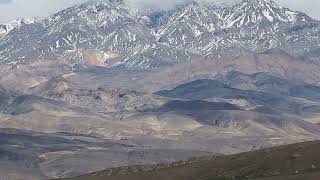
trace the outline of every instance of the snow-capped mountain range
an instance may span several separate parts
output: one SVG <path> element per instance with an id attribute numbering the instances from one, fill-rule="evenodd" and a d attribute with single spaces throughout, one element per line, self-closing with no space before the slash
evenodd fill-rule
<path id="1" fill-rule="evenodd" d="M 238 56 L 242 54 L 263 52 L 270 49 L 279 48 L 294 56 L 312 59 L 317 58 L 313 55 L 320 49 L 320 23 L 303 13 L 290 10 L 268 0 L 244 0 L 231 6 L 221 7 L 214 4 L 192 2 L 169 11 L 146 12 L 128 7 L 120 0 L 111 0 L 107 2 L 90 2 L 69 8 L 45 19 L 26 23 L 21 23 L 15 28 L 9 28 L 5 26 L 0 26 L 0 32 L 3 36 L 0 41 L 0 62 L 6 64 L 14 64 L 27 63 L 43 59 L 47 60 L 66 59 L 77 61 L 83 59 L 86 50 L 92 50 L 103 54 L 103 60 L 107 66 L 122 65 L 131 69 L 148 69 L 180 62 L 184 62 L 193 59 L 208 59 Z"/>
<path id="2" fill-rule="evenodd" d="M 0 24 L 0 36 L 3 36 L 7 34 L 12 30 L 23 25 L 31 24 L 35 22 L 37 20 L 33 19 L 29 19 L 25 18 L 27 19 L 18 19 L 5 24 Z"/>

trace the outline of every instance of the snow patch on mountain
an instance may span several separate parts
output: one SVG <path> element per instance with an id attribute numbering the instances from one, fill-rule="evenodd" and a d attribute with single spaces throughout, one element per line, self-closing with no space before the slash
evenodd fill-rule
<path id="1" fill-rule="evenodd" d="M 37 20 L 33 19 L 18 19 L 16 20 L 15 20 L 5 24 L 0 24 L 0 36 L 8 34 L 8 33 L 14 29 L 23 25 L 35 23 L 34 22 Z"/>
<path id="2" fill-rule="evenodd" d="M 274 48 L 283 49 L 291 55 L 307 57 L 312 52 L 319 48 L 320 40 L 320 23 L 303 13 L 290 10 L 268 0 L 244 0 L 233 5 L 223 6 L 210 3 L 200 3 L 196 1 L 181 5 L 175 9 L 154 11 L 148 10 L 141 10 L 128 6 L 120 0 L 100 2 L 89 2 L 69 8 L 47 18 L 33 23 L 29 26 L 22 26 L 16 32 L 7 34 L 0 39 L 0 62 L 7 64 L 29 63 L 36 60 L 43 59 L 53 60 L 70 58 L 81 61 L 86 56 L 82 50 L 87 49 L 110 54 L 117 54 L 117 58 L 113 58 L 112 63 L 106 66 L 120 65 L 132 69 L 151 69 L 166 65 L 187 61 L 194 59 L 232 57 L 247 53 L 259 53 Z"/>

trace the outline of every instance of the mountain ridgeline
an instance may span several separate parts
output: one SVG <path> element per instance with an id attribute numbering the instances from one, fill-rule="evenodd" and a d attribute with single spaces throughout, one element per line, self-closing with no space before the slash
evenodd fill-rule
<path id="1" fill-rule="evenodd" d="M 27 64 L 39 60 L 69 60 L 75 64 L 84 59 L 89 50 L 102 54 L 101 60 L 105 66 L 110 67 L 119 66 L 131 69 L 151 69 L 180 62 L 184 62 L 194 59 L 205 59 L 231 57 L 236 57 L 243 54 L 264 52 L 268 50 L 278 48 L 295 57 L 302 57 L 309 60 L 315 60 L 319 58 L 315 54 L 319 48 L 320 38 L 320 23 L 303 13 L 290 10 L 268 0 L 245 0 L 231 6 L 221 6 L 211 3 L 201 3 L 196 1 L 180 6 L 173 10 L 163 11 L 145 11 L 132 8 L 121 1 L 109 1 L 100 2 L 90 2 L 69 8 L 44 19 L 20 24 L 15 28 L 7 29 L 2 28 L 0 38 L 0 63 L 5 64 Z"/>

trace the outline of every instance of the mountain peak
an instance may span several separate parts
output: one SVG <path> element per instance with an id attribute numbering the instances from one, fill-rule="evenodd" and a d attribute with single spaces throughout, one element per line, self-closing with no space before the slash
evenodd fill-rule
<path id="1" fill-rule="evenodd" d="M 257 5 L 261 5 L 267 3 L 269 4 L 270 3 L 276 4 L 271 0 L 244 0 L 241 2 L 244 2 Z"/>
<path id="2" fill-rule="evenodd" d="M 7 34 L 12 30 L 23 25 L 35 23 L 34 22 L 37 20 L 33 19 L 24 18 L 20 19 L 17 19 L 5 24 L 0 25 L 0 36 Z"/>
<path id="3" fill-rule="evenodd" d="M 61 58 L 81 60 L 84 56 L 79 52 L 83 49 L 95 50 L 105 55 L 104 63 L 110 59 L 120 61 L 115 64 L 122 64 L 130 69 L 149 69 L 174 63 L 183 62 L 191 59 L 234 57 L 250 52 L 256 53 L 263 52 L 271 48 L 281 48 L 287 51 L 291 55 L 299 56 L 312 51 L 320 39 L 316 28 L 320 27 L 320 23 L 303 13 L 293 11 L 282 7 L 270 0 L 246 0 L 223 7 L 213 3 L 194 0 L 170 10 L 147 11 L 133 8 L 122 0 L 97 0 L 88 2 L 64 10 L 36 23 L 25 27 L 1 37 L 0 46 L 0 63 L 14 64 L 31 62 L 35 59 L 54 59 Z M 0 33 L 6 29 L 0 26 Z M 117 57 L 116 59 L 110 57 Z"/>
<path id="4" fill-rule="evenodd" d="M 243 0 L 242 2 L 235 5 L 233 7 L 229 13 L 226 17 L 226 26 L 227 28 L 235 26 L 238 27 L 262 23 L 280 23 L 293 24 L 297 18 L 299 14 L 298 12 L 292 11 L 286 8 L 281 7 L 281 6 L 274 2 L 269 0 Z"/>

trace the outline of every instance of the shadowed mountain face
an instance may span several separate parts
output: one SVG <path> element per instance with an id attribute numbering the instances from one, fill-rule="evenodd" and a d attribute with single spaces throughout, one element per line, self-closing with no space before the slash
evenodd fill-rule
<path id="1" fill-rule="evenodd" d="M 259 73 L 250 75 L 237 72 L 231 72 L 226 75 L 222 77 L 215 77 L 221 81 L 213 80 L 198 80 L 188 83 L 179 86 L 171 91 L 160 91 L 155 94 L 166 96 L 188 99 L 204 99 L 212 97 L 241 97 L 245 98 L 247 94 L 251 94 L 253 96 L 258 98 L 259 96 L 263 97 L 272 96 L 277 97 L 276 95 L 290 96 L 297 97 L 314 100 L 318 100 L 320 93 L 320 87 L 310 85 L 303 82 L 286 80 L 282 78 L 265 73 Z M 222 83 L 222 81 L 230 85 L 230 86 Z"/>
<path id="2" fill-rule="evenodd" d="M 290 96 L 294 97 L 298 97 L 311 100 L 319 100 L 320 94 L 320 89 L 319 87 L 308 84 L 301 81 L 288 80 L 282 77 L 275 76 L 271 74 L 267 73 L 257 73 L 249 75 L 235 71 L 231 71 L 225 75 L 217 75 L 216 79 L 225 83 L 233 87 L 248 90 L 255 90 L 277 94 Z"/>
<path id="3" fill-rule="evenodd" d="M 185 110 L 192 111 L 219 110 L 240 110 L 240 108 L 234 105 L 227 103 L 222 103 L 224 102 L 218 103 L 220 102 L 215 103 L 215 102 L 197 101 L 181 101 L 173 100 L 162 106 L 159 110 L 164 112 L 169 111 L 176 111 Z"/>
<path id="4" fill-rule="evenodd" d="M 173 112 L 194 118 L 197 121 L 204 124 L 219 127 L 230 127 L 243 128 L 252 126 L 256 123 L 265 127 L 280 128 L 289 128 L 288 124 L 299 124 L 299 120 L 295 121 L 292 115 L 295 114 L 297 118 L 302 118 L 305 116 L 312 115 L 313 113 L 317 114 L 319 105 L 318 100 L 314 98 L 315 102 L 311 102 L 307 103 L 306 100 L 299 99 L 277 91 L 266 91 L 271 93 L 266 93 L 262 91 L 254 90 L 244 90 L 233 88 L 216 80 L 211 80 L 205 79 L 203 80 L 198 80 L 183 84 L 171 90 L 166 90 L 158 92 L 156 94 L 167 97 L 180 100 L 173 100 L 163 106 L 158 110 L 163 111 Z M 282 84 L 290 85 L 289 89 L 293 89 L 297 87 L 298 82 L 292 85 L 290 81 L 272 76 L 264 76 L 260 74 L 260 78 L 264 77 L 268 78 L 272 77 L 277 80 L 282 80 Z M 303 98 L 316 97 L 318 95 L 318 91 L 314 91 Z M 275 80 L 273 84 L 263 83 L 267 88 L 278 83 Z M 300 83 L 302 87 L 306 87 L 311 86 L 306 84 Z M 257 73 L 250 76 L 248 75 L 245 77 L 256 77 Z M 262 132 L 265 130 L 261 129 L 254 133 Z M 249 83 L 252 81 L 248 80 L 244 81 Z M 255 83 L 260 87 L 261 83 Z M 236 76 L 237 78 L 241 78 L 240 76 Z M 242 81 L 234 81 L 240 83 Z"/>
<path id="5" fill-rule="evenodd" d="M 319 170 L 320 162 L 319 156 L 316 155 L 320 148 L 318 140 L 317 142 L 310 142 L 279 147 L 258 151 L 254 151 L 246 153 L 229 156 L 217 156 L 200 158 L 196 158 L 186 161 L 181 161 L 170 164 L 162 164 L 154 166 L 133 166 L 111 169 L 98 172 L 69 179 L 76 180 L 146 180 L 150 179 L 157 180 L 227 180 L 238 179 L 267 180 L 301 180 L 303 179 L 314 180 L 318 179 L 320 172 Z"/>
<path id="6" fill-rule="evenodd" d="M 214 95 L 218 97 L 223 97 L 226 93 L 226 95 L 235 94 L 235 96 L 241 94 L 242 92 L 241 90 L 233 89 L 222 83 L 218 81 L 212 80 L 197 80 L 192 82 L 178 86 L 178 87 L 171 91 L 161 91 L 157 93 L 156 94 L 164 96 L 173 97 L 196 100 L 205 99 L 213 96 Z"/>
<path id="7" fill-rule="evenodd" d="M 184 99 L 195 100 L 223 99 L 237 99 L 244 100 L 253 105 L 257 107 L 255 111 L 262 112 L 271 113 L 284 112 L 300 114 L 302 113 L 301 110 L 305 107 L 304 103 L 300 103 L 296 101 L 285 95 L 281 96 L 274 93 L 268 93 L 259 91 L 249 90 L 243 90 L 232 88 L 218 81 L 214 80 L 197 80 L 192 82 L 181 85 L 176 88 L 172 90 L 161 91 L 156 93 L 156 94 L 167 97 Z M 309 96 L 318 96 L 318 91 L 313 91 L 310 88 L 309 92 Z M 297 87 L 293 90 L 293 94 L 295 89 L 296 92 L 300 89 Z M 296 94 L 297 97 L 301 96 L 301 94 L 297 93 Z M 315 87 L 314 90 L 318 88 L 319 87 Z M 267 92 L 272 92 L 271 90 Z"/>

